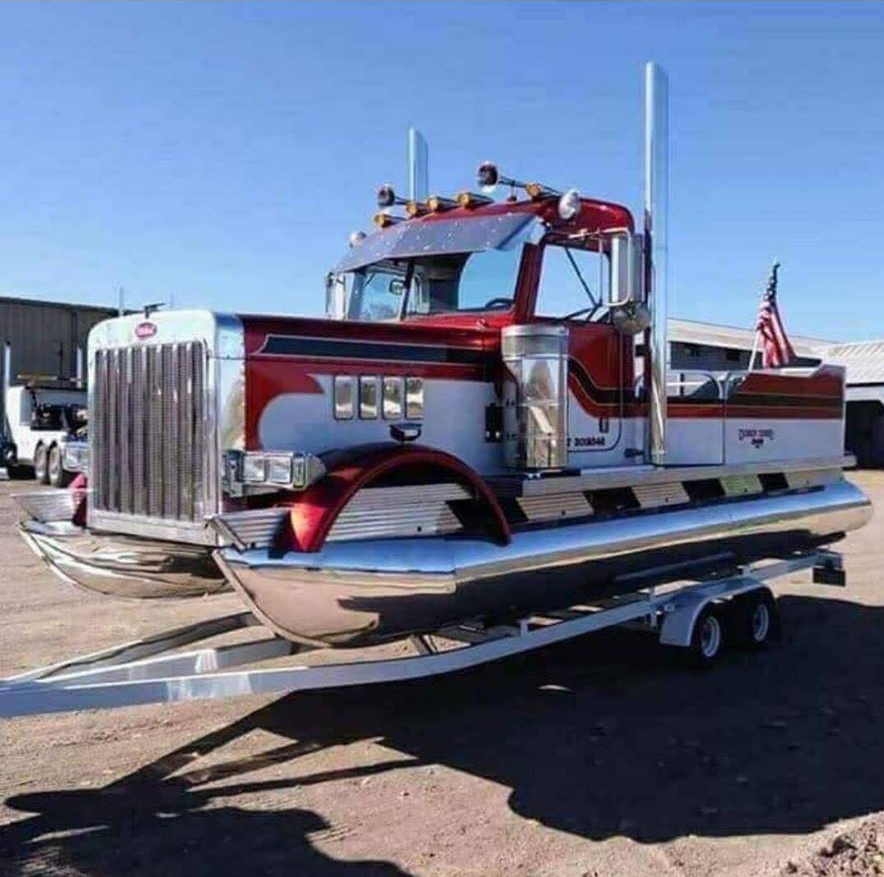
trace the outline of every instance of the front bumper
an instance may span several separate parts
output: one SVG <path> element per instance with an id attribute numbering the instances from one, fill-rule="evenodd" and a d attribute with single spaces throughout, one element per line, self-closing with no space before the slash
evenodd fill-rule
<path id="1" fill-rule="evenodd" d="M 31 519 L 20 523 L 20 532 L 27 545 L 62 579 L 87 591 L 117 597 L 144 599 L 198 597 L 224 590 L 227 584 L 214 562 L 209 549 L 199 546 L 150 540 L 116 534 L 95 533 L 66 521 L 43 522 Z"/>

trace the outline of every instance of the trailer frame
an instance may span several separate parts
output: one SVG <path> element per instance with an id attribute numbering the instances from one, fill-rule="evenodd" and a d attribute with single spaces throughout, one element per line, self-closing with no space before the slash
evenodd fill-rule
<path id="1" fill-rule="evenodd" d="M 0 681 L 0 718 L 258 694 L 285 694 L 300 691 L 404 681 L 459 671 L 616 626 L 636 624 L 658 633 L 661 644 L 690 648 L 695 624 L 707 606 L 764 588 L 772 579 L 812 567 L 817 584 L 845 584 L 840 553 L 822 549 L 767 564 L 740 568 L 735 574 L 692 582 L 665 592 L 652 588 L 557 612 L 543 613 L 506 625 L 461 624 L 443 628 L 433 634 L 410 637 L 416 655 L 329 664 L 274 667 L 248 667 L 257 662 L 315 650 L 276 636 L 185 652 L 173 650 L 259 623 L 248 611 L 215 618 L 43 667 Z M 457 644 L 442 650 L 437 639 Z"/>

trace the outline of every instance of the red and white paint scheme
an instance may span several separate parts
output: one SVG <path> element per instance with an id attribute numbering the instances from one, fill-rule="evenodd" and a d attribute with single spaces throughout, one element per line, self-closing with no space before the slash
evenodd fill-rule
<path id="1" fill-rule="evenodd" d="M 387 185 L 380 190 L 376 233 L 357 236 L 326 282 L 329 319 L 174 311 L 119 317 L 96 326 L 90 337 L 90 483 L 60 504 L 23 496 L 25 539 L 64 579 L 101 593 L 151 597 L 201 594 L 232 586 L 256 616 L 281 637 L 313 645 L 352 646 L 428 632 L 474 617 L 488 623 L 681 579 L 725 572 L 756 560 L 811 551 L 866 523 L 870 512 L 865 496 L 843 478 L 844 374 L 838 368 L 781 369 L 722 374 L 668 373 L 665 294 L 665 143 L 652 99 L 646 143 L 648 176 L 641 232 L 625 206 L 506 177 L 488 162 L 478 169 L 483 192 L 405 202 Z M 497 186 L 511 195 L 499 202 L 486 195 Z"/>

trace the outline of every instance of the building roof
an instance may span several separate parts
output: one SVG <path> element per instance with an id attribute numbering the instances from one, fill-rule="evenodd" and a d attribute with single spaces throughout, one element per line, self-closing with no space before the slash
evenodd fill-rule
<path id="1" fill-rule="evenodd" d="M 670 342 L 710 346 L 752 351 L 755 337 L 755 328 L 742 328 L 671 318 L 667 322 Z M 822 356 L 820 349 L 827 349 L 834 343 L 830 340 L 793 335 L 789 334 L 789 338 L 798 357 L 818 358 Z"/>
<path id="2" fill-rule="evenodd" d="M 821 347 L 817 350 L 827 363 L 846 367 L 847 372 L 846 379 L 849 386 L 876 384 L 884 384 L 884 340 L 841 343 Z"/>
<path id="3" fill-rule="evenodd" d="M 0 295 L 0 304 L 8 304 L 71 310 L 80 312 L 87 311 L 96 311 L 113 315 L 118 314 L 118 309 L 115 307 L 84 303 L 61 302 L 52 300 L 17 297 Z"/>

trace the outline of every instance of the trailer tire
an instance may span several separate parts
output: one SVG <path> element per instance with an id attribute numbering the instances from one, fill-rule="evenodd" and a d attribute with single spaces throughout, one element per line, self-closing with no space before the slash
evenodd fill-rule
<path id="1" fill-rule="evenodd" d="M 708 604 L 701 611 L 694 622 L 690 644 L 685 651 L 685 657 L 689 666 L 700 669 L 708 668 L 715 664 L 721 655 L 724 647 L 724 632 L 725 628 L 720 610 L 715 604 Z"/>
<path id="2" fill-rule="evenodd" d="M 34 455 L 34 476 L 37 481 L 42 484 L 49 484 L 48 457 L 47 449 L 45 445 L 41 444 L 37 446 Z"/>
<path id="3" fill-rule="evenodd" d="M 54 487 L 59 488 L 67 487 L 71 480 L 70 474 L 65 471 L 63 465 L 63 460 L 61 448 L 57 445 L 53 445 L 48 456 L 48 474 L 47 479 L 49 484 Z"/>
<path id="4" fill-rule="evenodd" d="M 731 639 L 736 647 L 750 651 L 763 649 L 780 634 L 779 615 L 775 599 L 768 588 L 759 588 L 735 598 L 732 603 L 729 623 Z"/>

